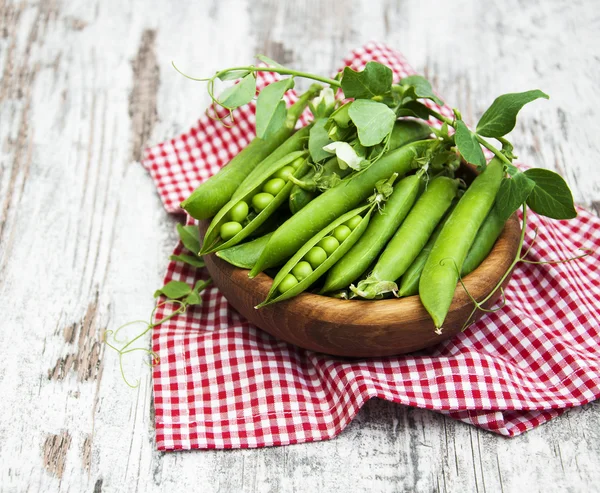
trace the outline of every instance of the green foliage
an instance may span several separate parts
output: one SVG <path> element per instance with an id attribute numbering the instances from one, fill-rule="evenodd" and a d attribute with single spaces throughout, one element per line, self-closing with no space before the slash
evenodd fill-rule
<path id="1" fill-rule="evenodd" d="M 185 254 L 178 255 L 171 255 L 169 258 L 170 260 L 182 262 L 189 265 L 197 268 L 201 268 L 205 267 L 205 262 L 201 257 Z"/>
<path id="2" fill-rule="evenodd" d="M 530 179 L 523 173 L 518 172 L 510 178 L 503 178 L 501 185 L 496 198 L 495 205 L 499 216 L 505 221 L 526 201 L 535 186 L 535 182 Z"/>
<path id="3" fill-rule="evenodd" d="M 378 144 L 384 140 L 392 131 L 396 117 L 394 111 L 384 104 L 375 101 L 359 99 L 354 101 L 349 110 L 349 115 L 357 129 L 360 142 L 363 146 L 368 147 Z"/>
<path id="4" fill-rule="evenodd" d="M 250 74 L 250 70 L 233 70 L 221 74 L 217 77 L 222 81 L 227 81 L 240 79 L 245 77 Z"/>
<path id="5" fill-rule="evenodd" d="M 294 87 L 294 78 L 290 77 L 270 84 L 263 89 L 258 96 L 256 110 L 256 136 L 266 140 L 280 128 L 284 125 L 287 115 L 286 107 L 285 103 L 282 99 L 285 93 Z"/>
<path id="6" fill-rule="evenodd" d="M 455 141 L 458 149 L 465 160 L 470 163 L 477 165 L 480 169 L 485 168 L 486 160 L 480 145 L 475 135 L 467 127 L 461 119 L 456 122 L 456 128 Z"/>
<path id="7" fill-rule="evenodd" d="M 170 281 L 161 288 L 155 291 L 154 296 L 155 298 L 161 295 L 163 295 L 169 299 L 178 299 L 182 298 L 192 292 L 192 289 L 187 283 L 179 281 Z"/>
<path id="8" fill-rule="evenodd" d="M 250 73 L 242 78 L 240 82 L 224 90 L 219 97 L 219 104 L 225 108 L 232 110 L 249 103 L 254 98 L 256 91 L 256 79 L 254 74 Z"/>
<path id="9" fill-rule="evenodd" d="M 413 75 L 401 79 L 399 83 L 403 88 L 403 97 L 405 101 L 409 101 L 419 99 L 429 99 L 440 105 L 444 105 L 443 101 L 436 96 L 428 80 L 419 75 Z"/>
<path id="10" fill-rule="evenodd" d="M 527 205 L 535 212 L 541 215 L 555 219 L 571 219 L 577 216 L 577 212 L 574 206 L 573 198 L 569 188 L 561 176 L 547 169 L 534 168 L 525 171 L 524 174 L 536 184 L 527 200 Z"/>
<path id="11" fill-rule="evenodd" d="M 282 65 L 270 58 L 264 55 L 260 54 L 256 55 L 257 59 L 270 66 L 280 68 L 284 68 L 283 65 Z"/>
<path id="12" fill-rule="evenodd" d="M 477 125 L 477 133 L 482 136 L 496 138 L 502 137 L 512 131 L 516 124 L 516 119 L 519 112 L 524 105 L 537 99 L 542 98 L 549 99 L 548 95 L 539 90 L 532 90 L 520 93 L 511 93 L 502 95 L 495 99 L 491 106 L 485 111 Z"/>
<path id="13" fill-rule="evenodd" d="M 421 103 L 417 101 L 409 101 L 401 106 L 396 112 L 397 116 L 401 117 L 405 116 L 417 118 L 427 121 L 429 117 L 429 115 L 427 107 Z"/>
<path id="14" fill-rule="evenodd" d="M 345 67 L 342 75 L 341 86 L 345 96 L 348 98 L 363 99 L 369 99 L 387 94 L 391 91 L 393 76 L 392 70 L 388 67 L 377 62 L 368 62 L 363 70 L 359 72 L 355 71 L 349 67 Z"/>
<path id="15" fill-rule="evenodd" d="M 177 227 L 177 231 L 181 241 L 186 249 L 195 254 L 200 251 L 199 231 L 197 227 L 192 225 L 185 226 L 178 223 Z"/>
<path id="16" fill-rule="evenodd" d="M 317 120 L 316 120 L 310 131 L 308 146 L 311 158 L 316 163 L 331 156 L 329 155 L 331 154 L 322 148 L 331 143 L 327 130 L 325 129 L 325 125 L 327 122 L 327 118 L 322 118 Z"/>

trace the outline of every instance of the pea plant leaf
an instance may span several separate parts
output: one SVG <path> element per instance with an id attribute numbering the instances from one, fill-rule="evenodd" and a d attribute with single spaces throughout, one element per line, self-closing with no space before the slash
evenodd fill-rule
<path id="1" fill-rule="evenodd" d="M 282 65 L 270 58 L 265 55 L 259 54 L 255 56 L 257 59 L 270 66 L 280 68 L 284 68 L 283 65 Z"/>
<path id="2" fill-rule="evenodd" d="M 225 72 L 217 77 L 222 81 L 237 80 L 246 77 L 249 73 L 250 75 L 250 71 L 246 70 L 231 70 L 233 71 L 229 71 Z"/>
<path id="3" fill-rule="evenodd" d="M 349 115 L 349 110 L 353 102 L 348 102 L 336 109 L 330 116 L 326 126 L 327 130 L 333 123 L 342 128 L 348 128 L 351 122 Z"/>
<path id="4" fill-rule="evenodd" d="M 197 268 L 205 267 L 205 261 L 200 257 L 191 255 L 183 254 L 178 255 L 170 255 L 170 260 L 182 262 Z"/>
<path id="5" fill-rule="evenodd" d="M 308 147 L 312 161 L 316 163 L 331 156 L 331 154 L 322 148 L 333 142 L 329 138 L 328 132 L 325 128 L 325 124 L 327 123 L 327 118 L 322 118 L 317 120 L 316 120 L 310 131 L 308 145 Z"/>
<path id="6" fill-rule="evenodd" d="M 434 94 L 432 87 L 428 80 L 419 75 L 413 75 L 404 78 L 399 81 L 399 85 L 404 86 L 403 96 L 406 101 L 418 99 L 429 99 L 440 105 L 444 104 L 442 100 Z"/>
<path id="7" fill-rule="evenodd" d="M 480 168 L 485 168 L 486 164 L 486 160 L 480 145 L 475 136 L 468 128 L 462 120 L 458 120 L 456 124 L 455 143 L 460 153 L 467 162 L 477 165 Z"/>
<path id="8" fill-rule="evenodd" d="M 224 90 L 219 96 L 218 103 L 225 108 L 232 110 L 249 103 L 254 98 L 256 91 L 256 77 L 251 73 L 242 78 L 239 83 L 233 85 Z"/>
<path id="9" fill-rule="evenodd" d="M 201 304 L 201 300 L 200 296 L 198 292 L 193 290 L 185 297 L 185 303 L 189 305 L 197 305 Z"/>
<path id="10" fill-rule="evenodd" d="M 547 169 L 534 168 L 525 171 L 524 174 L 536 184 L 526 202 L 532 210 L 541 215 L 555 219 L 571 219 L 577 216 L 577 212 L 574 206 L 573 198 L 569 187 L 561 176 Z"/>
<path id="11" fill-rule="evenodd" d="M 284 124 L 287 114 L 285 102 L 282 99 L 285 93 L 294 87 L 294 78 L 290 77 L 270 84 L 263 89 L 258 96 L 256 110 L 256 133 L 258 138 L 267 139 Z"/>
<path id="12" fill-rule="evenodd" d="M 406 103 L 400 108 L 396 112 L 398 117 L 406 116 L 418 118 L 427 121 L 429 118 L 429 114 L 427 110 L 426 106 L 419 102 L 415 101 L 411 101 Z"/>
<path id="13" fill-rule="evenodd" d="M 396 118 L 396 114 L 385 104 L 370 100 L 364 99 L 360 99 L 354 101 L 349 110 L 349 115 L 357 129 L 360 143 L 366 147 L 370 147 L 380 143 L 393 129 Z"/>
<path id="14" fill-rule="evenodd" d="M 185 226 L 177 223 L 177 231 L 181 241 L 186 249 L 196 254 L 200 251 L 199 231 L 197 227 L 192 225 Z"/>
<path id="15" fill-rule="evenodd" d="M 524 203 L 525 203 L 531 192 L 535 186 L 535 182 L 527 177 L 524 173 L 518 172 L 510 178 L 503 178 L 502 182 L 498 191 L 495 203 L 495 207 L 503 221 L 507 221 L 512 214 Z"/>
<path id="16" fill-rule="evenodd" d="M 390 92 L 393 80 L 393 74 L 390 68 L 378 62 L 371 61 L 366 64 L 364 70 L 357 72 L 349 67 L 345 67 L 342 76 L 341 83 L 341 87 L 346 98 L 365 99 L 370 99 L 378 96 L 382 96 Z"/>
<path id="17" fill-rule="evenodd" d="M 155 298 L 159 296 L 159 295 L 163 295 L 170 299 L 179 299 L 184 297 L 191 293 L 192 289 L 187 283 L 179 281 L 171 281 L 165 285 L 154 293 Z"/>
<path id="18" fill-rule="evenodd" d="M 524 105 L 535 100 L 540 98 L 549 99 L 549 96 L 540 90 L 532 90 L 520 93 L 510 93 L 502 95 L 496 98 L 492 104 L 484 113 L 478 123 L 476 130 L 478 134 L 487 137 L 497 138 L 502 137 L 512 131 L 516 124 L 517 115 Z"/>

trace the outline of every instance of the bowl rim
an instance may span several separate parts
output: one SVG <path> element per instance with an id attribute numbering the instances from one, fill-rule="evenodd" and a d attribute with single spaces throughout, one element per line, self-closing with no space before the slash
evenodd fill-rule
<path id="1" fill-rule="evenodd" d="M 292 298 L 257 309 L 253 308 L 267 297 L 273 279 L 263 272 L 251 279 L 247 276 L 250 271 L 230 264 L 213 253 L 205 256 L 206 265 L 214 282 L 232 307 L 251 323 L 274 337 L 302 348 L 336 356 L 351 357 L 376 357 L 403 354 L 435 345 L 455 335 L 463 330 L 464 321 L 473 309 L 472 297 L 478 301 L 485 298 L 511 266 L 517 253 L 521 231 L 520 222 L 516 211 L 508 220 L 489 254 L 477 268 L 458 282 L 442 333 L 436 332 L 433 322 L 417 295 L 382 300 L 339 299 L 311 292 L 304 292 Z M 497 301 L 502 292 L 499 288 L 483 306 L 488 309 Z M 343 344 L 352 337 L 365 341 L 364 347 L 356 344 L 352 348 Z M 204 233 L 210 220 L 199 221 L 200 234 Z M 467 164 L 465 171 L 472 176 L 478 174 L 474 167 Z M 472 319 L 473 323 L 483 316 L 484 312 L 478 309 Z M 417 340 L 409 344 L 403 342 L 410 334 Z M 390 345 L 384 347 L 380 342 L 390 336 Z M 367 346 L 379 336 L 379 346 Z M 511 271 L 502 284 L 504 288 L 512 276 Z"/>

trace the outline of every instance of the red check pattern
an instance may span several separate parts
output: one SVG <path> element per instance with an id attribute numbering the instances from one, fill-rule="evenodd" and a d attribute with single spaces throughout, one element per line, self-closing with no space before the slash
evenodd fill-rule
<path id="1" fill-rule="evenodd" d="M 351 421 L 366 400 L 374 397 L 441 412 L 451 417 L 506 436 L 516 436 L 561 414 L 565 409 L 590 402 L 600 396 L 600 265 L 593 255 L 575 262 L 539 265 L 519 264 L 506 290 L 506 305 L 499 311 L 488 314 L 462 334 L 431 349 L 411 355 L 364 360 L 347 360 L 307 351 L 277 340 L 242 319 L 215 287 L 204 291 L 203 304 L 154 328 L 152 343 L 161 360 L 153 372 L 157 443 L 159 450 L 260 447 L 327 439 L 336 436 Z M 179 213 L 178 204 L 201 182 L 216 172 L 250 141 L 254 133 L 254 104 L 235 111 L 236 125 L 230 129 L 204 116 L 188 133 L 147 150 L 143 164 L 151 173 L 167 211 Z M 600 251 L 600 219 L 580 208 L 577 220 L 556 222 L 530 213 L 525 245 L 531 260 L 540 261 L 570 257 L 582 247 Z M 401 55 L 382 44 L 370 43 L 352 53 L 343 63 L 359 69 L 372 59 L 389 65 L 397 78 L 414 73 Z M 164 281 L 181 280 L 192 284 L 207 273 L 176 262 L 170 262 Z M 173 308 L 165 305 L 157 314 L 159 319 Z M 264 86 L 275 78 L 267 75 L 259 83 Z M 452 117 L 449 107 L 437 109 Z M 539 233 L 533 245 L 534 227 Z M 180 243 L 174 253 L 183 251 Z"/>

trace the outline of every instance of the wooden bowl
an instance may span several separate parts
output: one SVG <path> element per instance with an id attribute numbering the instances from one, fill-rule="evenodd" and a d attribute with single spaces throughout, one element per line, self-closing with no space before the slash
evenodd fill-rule
<path id="1" fill-rule="evenodd" d="M 263 273 L 252 279 L 248 278 L 248 270 L 236 268 L 212 254 L 205 256 L 206 265 L 213 281 L 234 308 L 252 323 L 277 338 L 306 349 L 338 356 L 353 357 L 372 357 L 393 355 L 411 352 L 438 344 L 460 332 L 473 308 L 473 304 L 463 288 L 458 284 L 441 336 L 435 333 L 433 322 L 421 303 L 418 296 L 372 301 L 336 299 L 310 293 L 304 293 L 294 298 L 258 309 L 253 308 L 266 298 L 273 279 Z M 509 220 L 490 254 L 478 268 L 462 280 L 468 290 L 478 301 L 485 298 L 510 266 L 517 252 L 521 225 L 514 214 Z M 499 289 L 485 306 L 490 307 L 498 300 L 500 293 Z M 202 236 L 208 225 L 206 220 L 200 227 Z M 478 320 L 484 313 L 478 310 L 473 319 Z"/>

